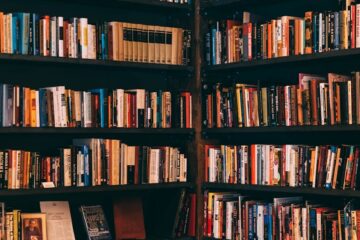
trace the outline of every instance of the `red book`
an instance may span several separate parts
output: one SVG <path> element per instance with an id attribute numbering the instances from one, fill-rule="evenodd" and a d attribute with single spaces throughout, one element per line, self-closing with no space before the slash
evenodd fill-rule
<path id="1" fill-rule="evenodd" d="M 250 167 L 251 173 L 251 182 L 249 183 L 253 184 L 257 184 L 257 180 L 256 178 L 257 174 L 257 170 L 256 168 L 257 164 L 256 151 L 256 145 L 252 144 L 254 145 L 251 145 L 251 163 Z"/>
<path id="2" fill-rule="evenodd" d="M 351 48 L 355 48 L 356 44 L 356 5 L 354 4 L 352 4 L 350 9 L 351 19 Z"/>
<path id="3" fill-rule="evenodd" d="M 189 223 L 187 235 L 190 237 L 195 237 L 196 233 L 196 194 L 190 194 L 190 210 L 189 215 L 190 213 L 189 219 Z"/>
<path id="4" fill-rule="evenodd" d="M 114 202 L 113 206 L 114 214 L 114 220 L 115 238 L 116 240 L 127 239 L 144 239 L 146 238 L 144 222 L 143 210 L 142 201 L 140 197 L 130 196 L 124 196 Z"/>

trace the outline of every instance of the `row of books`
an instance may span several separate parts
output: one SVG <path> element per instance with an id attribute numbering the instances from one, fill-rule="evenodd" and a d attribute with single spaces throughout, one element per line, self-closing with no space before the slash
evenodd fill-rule
<path id="1" fill-rule="evenodd" d="M 78 91 L 67 89 L 63 86 L 35 89 L 7 84 L 0 84 L 0 122 L 3 127 L 9 127 L 13 126 L 22 127 L 91 127 L 111 128 L 113 127 L 124 128 L 192 128 L 192 97 L 190 92 L 174 92 L 164 91 L 150 92 L 143 89 L 135 89 L 131 90 L 117 89 L 112 90 L 104 89 L 97 89 L 86 91 Z"/>
<path id="2" fill-rule="evenodd" d="M 109 60 L 120 61 L 143 62 L 148 63 L 186 65 L 190 62 L 191 52 L 191 35 L 190 31 L 179 28 L 119 22 L 115 21 L 90 24 L 87 18 L 79 18 L 75 17 L 68 20 L 61 16 L 41 16 L 35 13 L 8 13 L 0 12 L 0 53 L 48 56 L 72 58 Z"/>
<path id="3" fill-rule="evenodd" d="M 360 186 L 359 157 L 360 149 L 358 146 L 350 145 L 330 146 L 326 145 L 315 146 L 297 145 L 268 145 L 255 144 L 251 145 L 241 145 L 237 146 L 227 145 L 216 146 L 208 145 L 205 146 L 205 181 L 209 182 L 213 182 L 237 184 L 247 184 L 277 186 L 304 187 L 335 189 L 358 189 Z"/>
<path id="4" fill-rule="evenodd" d="M 360 124 L 360 76 L 359 72 L 353 72 L 351 76 L 329 73 L 327 78 L 317 75 L 300 73 L 298 79 L 298 85 L 274 86 L 262 86 L 259 81 L 258 85 L 244 84 L 235 84 L 235 86 L 227 87 L 217 83 L 212 90 L 205 95 L 205 123 L 207 128 L 240 127 L 279 126 L 326 125 L 345 125 Z"/>
<path id="5" fill-rule="evenodd" d="M 3 189 L 19 189 L 38 188 L 42 187 L 44 183 L 52 183 L 54 187 L 69 187 L 74 186 L 78 187 L 87 186 L 114 185 L 178 182 L 187 182 L 187 159 L 183 153 L 177 148 L 165 146 L 158 147 L 136 146 L 131 146 L 114 139 L 74 139 L 72 146 L 60 149 L 60 153 L 56 156 L 43 156 L 36 152 L 32 152 L 24 150 L 4 150 L 0 151 L 0 187 Z"/>
<path id="6" fill-rule="evenodd" d="M 210 21 L 209 25 L 209 29 L 205 36 L 205 59 L 209 65 L 223 64 L 242 61 L 249 61 L 259 59 L 268 59 L 294 55 L 311 54 L 321 52 L 354 48 L 360 48 L 360 4 L 352 4 L 349 9 L 338 11 L 329 11 L 319 12 L 307 11 L 302 17 L 292 16 L 284 16 L 269 20 L 248 12 L 243 12 L 243 20 L 237 20 L 230 19 L 218 21 Z"/>
<path id="7" fill-rule="evenodd" d="M 233 193 L 205 192 L 204 201 L 204 215 L 205 219 L 204 224 L 204 235 L 218 239 L 302 239 L 306 240 L 315 239 L 358 239 L 360 236 L 359 225 L 360 211 L 356 209 L 353 203 L 349 202 L 340 207 L 333 207 L 326 204 L 302 199 L 301 197 L 274 198 L 271 200 L 261 200 L 248 197 Z"/>

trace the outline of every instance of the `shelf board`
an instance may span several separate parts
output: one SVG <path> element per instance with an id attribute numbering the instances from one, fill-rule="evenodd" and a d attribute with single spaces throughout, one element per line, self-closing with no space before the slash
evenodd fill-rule
<path id="1" fill-rule="evenodd" d="M 121 8 L 125 6 L 128 7 L 138 7 L 157 8 L 183 10 L 190 10 L 190 4 L 178 4 L 167 2 L 162 2 L 159 0 L 100 0 L 102 1 L 96 0 L 52 0 L 52 3 L 64 4 L 68 5 L 75 4 L 80 4 L 84 6 L 95 6 L 100 8 L 105 7 L 112 7 Z M 7 3 L 14 2 L 21 4 L 28 1 L 26 0 L 3 0 L 5 6 Z M 31 0 L 32 4 L 42 4 L 49 1 L 45 0 Z"/>
<path id="2" fill-rule="evenodd" d="M 81 59 L 70 58 L 50 57 L 38 56 L 26 55 L 4 54 L 0 54 L 0 63 L 15 64 L 23 63 L 26 64 L 39 64 L 40 67 L 43 67 L 43 64 L 52 65 L 56 64 L 58 66 L 59 64 L 64 65 L 75 67 L 77 66 L 81 67 L 107 68 L 128 70 L 130 69 L 138 71 L 143 70 L 152 70 L 181 72 L 182 71 L 191 71 L 194 69 L 190 66 L 178 65 L 156 64 L 148 63 L 126 62 L 103 60 Z"/>
<path id="3" fill-rule="evenodd" d="M 335 61 L 344 59 L 355 61 L 355 58 L 360 57 L 360 48 L 356 49 L 352 49 L 332 51 L 312 54 L 308 54 L 284 57 L 272 58 L 273 59 L 256 60 L 244 62 L 231 63 L 227 64 L 214 65 L 205 67 L 206 72 L 212 73 L 215 72 L 232 71 L 253 70 L 257 70 L 263 67 L 275 67 L 282 66 L 286 64 L 301 64 L 314 62 L 319 63 L 319 61 L 328 60 Z M 317 67 L 321 65 L 316 65 L 313 67 Z"/>
<path id="4" fill-rule="evenodd" d="M 183 135 L 185 136 L 194 134 L 194 129 L 182 128 L 158 128 L 160 129 L 152 128 L 41 128 L 19 127 L 4 127 L 0 129 L 0 135 L 12 135 L 19 134 L 23 135 L 26 134 L 33 135 L 31 134 L 42 135 L 74 135 L 78 136 L 83 135 L 143 135 L 141 136 L 148 135 Z"/>
<path id="5" fill-rule="evenodd" d="M 253 127 L 231 128 L 217 128 L 203 129 L 202 133 L 207 136 L 220 135 L 227 135 L 225 136 L 232 135 L 251 134 L 255 133 L 262 134 L 272 134 L 281 133 L 285 134 L 290 133 L 343 133 L 349 133 L 353 134 L 355 132 L 360 132 L 360 125 L 334 125 L 330 126 L 279 126 L 257 127 Z"/>
<path id="6" fill-rule="evenodd" d="M 242 193 L 251 195 L 252 193 L 263 194 L 270 194 L 274 195 L 279 194 L 297 195 L 304 196 L 302 195 L 321 197 L 332 197 L 355 198 L 360 198 L 360 191 L 350 190 L 345 190 L 331 189 L 331 190 L 315 188 L 286 187 L 274 186 L 247 185 L 233 184 L 208 183 L 207 183 L 203 183 L 203 190 L 216 191 L 234 191 Z"/>
<path id="7" fill-rule="evenodd" d="M 110 186 L 106 186 L 84 187 L 65 187 L 42 189 L 23 189 L 9 190 L 5 189 L 0 191 L 0 197 L 13 197 L 20 196 L 22 197 L 29 196 L 33 197 L 38 196 L 51 196 L 67 194 L 95 194 L 127 192 L 142 192 L 160 190 L 170 190 L 186 188 L 191 189 L 194 187 L 192 183 L 166 183 L 162 184 L 146 184 L 132 185 Z"/>
<path id="8" fill-rule="evenodd" d="M 254 127 L 232 128 L 222 128 L 202 129 L 202 136 L 207 139 L 212 139 L 221 140 L 223 144 L 231 144 L 235 143 L 240 144 L 306 144 L 310 145 L 329 144 L 333 144 L 337 145 L 342 144 L 358 144 L 358 140 L 352 136 L 360 133 L 360 125 L 337 125 L 333 126 L 293 126 L 289 127 L 285 126 L 273 127 L 274 126 L 264 127 Z"/>

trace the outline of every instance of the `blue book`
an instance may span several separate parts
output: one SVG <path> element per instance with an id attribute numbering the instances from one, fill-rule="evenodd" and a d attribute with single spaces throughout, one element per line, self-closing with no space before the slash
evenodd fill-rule
<path id="1" fill-rule="evenodd" d="M 81 146 L 83 147 L 84 161 L 84 186 L 90 186 L 90 154 L 89 147 L 86 145 Z"/>
<path id="2" fill-rule="evenodd" d="M 20 13 L 22 12 L 18 13 L 17 14 L 17 22 L 18 20 L 17 27 L 17 46 L 18 54 L 22 54 L 23 50 L 23 40 L 24 22 L 24 13 Z"/>
<path id="3" fill-rule="evenodd" d="M 162 92 L 163 91 L 159 90 L 157 96 L 157 128 L 161 128 L 162 126 Z"/>
<path id="4" fill-rule="evenodd" d="M 38 55 L 40 54 L 39 37 L 39 24 L 38 26 L 39 20 L 39 15 L 37 14 L 32 14 L 32 39 L 33 51 L 33 55 Z"/>
<path id="5" fill-rule="evenodd" d="M 340 26 L 339 21 L 339 12 L 334 12 L 334 32 L 335 36 L 333 37 L 335 37 L 334 42 L 334 50 L 339 50 L 340 46 L 340 40 L 339 42 L 340 34 L 340 30 L 339 32 L 340 27 L 338 26 Z"/>
<path id="6" fill-rule="evenodd" d="M 12 16 L 12 49 L 11 53 L 14 54 L 18 54 L 19 52 L 18 46 L 19 32 L 19 28 L 18 15 L 17 13 L 13 13 Z"/>
<path id="7" fill-rule="evenodd" d="M 48 125 L 47 107 L 47 101 L 46 96 L 47 90 L 45 89 L 39 89 L 39 103 L 40 123 L 40 127 L 47 127 Z"/>
<path id="8" fill-rule="evenodd" d="M 267 214 L 268 222 L 268 240 L 272 240 L 272 227 L 273 229 L 272 223 L 273 225 L 272 214 L 273 206 L 270 202 L 267 206 L 267 210 L 268 216 Z"/>
<path id="9" fill-rule="evenodd" d="M 318 42 L 319 32 L 318 28 L 319 24 L 319 18 L 318 14 L 314 14 L 313 19 L 313 52 L 316 53 L 318 52 Z"/>
<path id="10" fill-rule="evenodd" d="M 212 50 L 211 48 L 212 58 L 211 56 L 212 64 L 215 65 L 216 63 L 216 32 L 217 34 L 216 28 L 212 28 L 211 31 L 211 46 Z"/>
<path id="11" fill-rule="evenodd" d="M 95 90 L 91 90 L 90 92 L 98 95 L 99 97 L 100 118 L 100 127 L 103 128 L 107 127 L 108 122 L 107 119 L 107 111 L 106 113 L 107 107 L 107 90 L 105 89 L 93 89 Z"/>

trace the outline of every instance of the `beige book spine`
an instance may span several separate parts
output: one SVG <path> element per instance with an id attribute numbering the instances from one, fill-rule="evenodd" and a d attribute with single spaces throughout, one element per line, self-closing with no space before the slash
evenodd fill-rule
<path id="1" fill-rule="evenodd" d="M 172 62 L 172 44 L 171 46 L 172 40 L 172 28 L 170 27 L 166 27 L 165 30 L 165 54 L 166 64 L 171 64 Z"/>
<path id="2" fill-rule="evenodd" d="M 177 53 L 178 37 L 178 29 L 176 28 L 172 28 L 172 42 L 171 46 L 172 50 L 171 58 L 172 60 L 171 59 L 171 64 L 177 64 Z"/>
<path id="3" fill-rule="evenodd" d="M 161 46 L 160 42 L 161 28 L 160 26 L 155 26 L 154 31 L 155 32 L 154 35 L 155 35 L 154 40 L 155 38 L 154 43 L 154 59 L 155 63 L 159 64 L 161 60 L 160 59 L 160 44 Z"/>
<path id="4" fill-rule="evenodd" d="M 148 26 L 149 37 L 148 42 L 148 62 L 151 63 L 155 63 L 155 42 L 154 44 L 155 36 L 155 26 Z"/>
<path id="5" fill-rule="evenodd" d="M 159 38 L 160 54 L 160 63 L 162 64 L 166 64 L 166 27 L 159 27 Z"/>
<path id="6" fill-rule="evenodd" d="M 149 62 L 149 33 L 148 26 L 146 25 L 142 25 L 142 38 L 143 46 L 142 51 L 143 51 L 142 55 L 143 59 L 143 62 Z"/>

